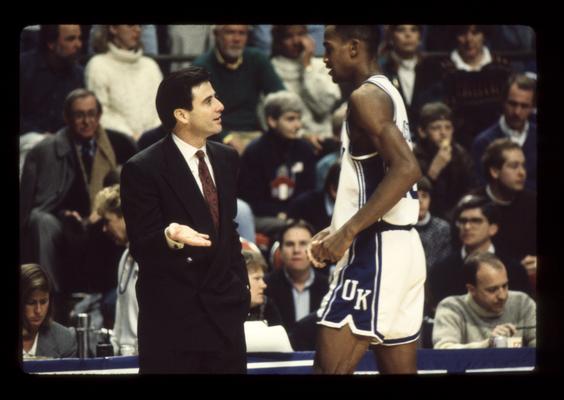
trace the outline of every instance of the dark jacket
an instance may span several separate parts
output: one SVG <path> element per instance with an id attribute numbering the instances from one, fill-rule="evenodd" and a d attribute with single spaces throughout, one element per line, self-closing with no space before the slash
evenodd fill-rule
<path id="1" fill-rule="evenodd" d="M 249 144 L 242 155 L 239 185 L 239 197 L 249 203 L 255 216 L 275 216 L 281 212 L 287 212 L 289 202 L 300 194 L 313 189 L 315 185 L 315 156 L 311 147 L 304 139 L 287 139 L 269 130 L 263 135 Z M 281 199 L 275 195 L 280 182 L 284 182 L 289 187 L 287 199 Z"/>
<path id="2" fill-rule="evenodd" d="M 238 154 L 229 146 L 207 141 L 207 152 L 213 168 L 218 194 L 220 214 L 220 230 L 216 231 L 206 202 L 180 151 L 170 135 L 131 158 L 122 168 L 121 185 L 122 209 L 125 217 L 131 253 L 140 266 L 136 289 L 139 306 L 138 334 L 141 371 L 149 371 L 167 365 L 167 361 L 177 351 L 221 351 L 227 346 L 245 352 L 243 324 L 249 312 L 250 298 L 248 277 L 234 220 L 236 213 L 236 183 L 238 167 Z M 178 250 L 169 248 L 164 235 L 165 228 L 172 222 L 187 225 L 199 232 L 210 235 L 212 247 L 197 247 L 187 246 Z"/>
<path id="3" fill-rule="evenodd" d="M 296 319 L 292 290 L 292 286 L 285 275 L 282 268 L 266 276 L 267 287 L 264 292 L 276 302 L 282 318 L 282 323 L 287 332 L 291 332 L 295 325 Z M 329 286 L 327 277 L 317 271 L 312 269 L 312 271 L 315 275 L 314 281 L 309 288 L 310 294 L 310 313 L 316 311 L 319 307 L 324 296 L 327 292 Z"/>

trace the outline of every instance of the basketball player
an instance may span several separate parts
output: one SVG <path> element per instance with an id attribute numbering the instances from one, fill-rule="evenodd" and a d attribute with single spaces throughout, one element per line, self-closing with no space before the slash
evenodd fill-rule
<path id="1" fill-rule="evenodd" d="M 421 171 L 412 153 L 407 115 L 401 96 L 387 78 L 380 74 L 376 58 L 380 32 L 376 26 L 351 26 L 329 25 L 324 29 L 325 62 L 334 81 L 352 85 L 353 90 L 349 99 L 346 127 L 342 136 L 342 163 L 333 218 L 329 227 L 315 235 L 308 249 L 308 255 L 315 267 L 323 267 L 328 263 L 337 263 L 330 288 L 322 303 L 318 313 L 320 318 L 314 369 L 317 373 L 351 374 L 372 343 L 380 373 L 416 373 L 416 343 L 422 322 L 425 269 L 424 252 L 417 232 L 412 226 L 417 222 L 419 205 L 415 183 L 421 178 Z"/>

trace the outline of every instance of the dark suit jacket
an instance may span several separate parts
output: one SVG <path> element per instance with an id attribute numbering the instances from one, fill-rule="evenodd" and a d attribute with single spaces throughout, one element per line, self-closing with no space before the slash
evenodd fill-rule
<path id="1" fill-rule="evenodd" d="M 212 165 L 219 197 L 220 219 L 219 233 L 215 231 L 208 207 L 187 164 L 170 135 L 132 157 L 123 167 L 121 178 L 121 199 L 132 255 L 139 263 L 139 275 L 136 289 L 139 306 L 138 333 L 141 370 L 153 362 L 165 363 L 169 355 L 181 351 L 221 351 L 227 347 L 245 350 L 243 323 L 249 312 L 250 300 L 248 277 L 234 220 L 236 213 L 236 180 L 238 168 L 238 154 L 232 149 L 224 145 L 207 141 L 207 151 Z M 197 247 L 187 246 L 179 250 L 169 249 L 163 231 L 172 222 L 188 225 L 199 232 L 210 234 L 212 247 Z"/>
<path id="2" fill-rule="evenodd" d="M 296 318 L 291 284 L 286 278 L 282 269 L 279 269 L 268 276 L 265 280 L 267 287 L 264 292 L 276 302 L 282 318 L 282 323 L 287 332 L 291 332 L 296 322 Z M 328 278 L 314 269 L 315 277 L 314 281 L 310 288 L 310 313 L 318 309 L 324 296 L 328 290 Z"/>

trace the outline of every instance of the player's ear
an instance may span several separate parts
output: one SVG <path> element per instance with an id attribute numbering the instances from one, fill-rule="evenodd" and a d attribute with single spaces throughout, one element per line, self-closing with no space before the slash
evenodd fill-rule
<path id="1" fill-rule="evenodd" d="M 350 42 L 350 53 L 351 57 L 355 57 L 358 55 L 359 51 L 360 41 L 357 39 L 352 39 Z"/>

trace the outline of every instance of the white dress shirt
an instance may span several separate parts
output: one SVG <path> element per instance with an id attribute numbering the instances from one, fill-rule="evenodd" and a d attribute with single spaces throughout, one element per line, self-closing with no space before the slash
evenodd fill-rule
<path id="1" fill-rule="evenodd" d="M 187 163 L 191 172 L 194 177 L 197 184 L 203 196 L 203 189 L 198 170 L 199 160 L 196 155 L 197 150 L 202 150 L 206 154 L 205 161 L 208 167 L 210 173 L 215 186 L 215 179 L 212 166 L 208 157 L 205 144 L 202 148 L 197 148 L 187 143 L 180 139 L 177 135 L 173 133 L 172 136 L 174 143 L 176 144 Z"/>

